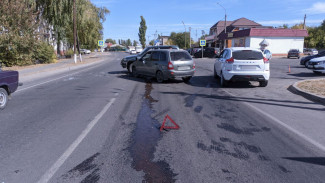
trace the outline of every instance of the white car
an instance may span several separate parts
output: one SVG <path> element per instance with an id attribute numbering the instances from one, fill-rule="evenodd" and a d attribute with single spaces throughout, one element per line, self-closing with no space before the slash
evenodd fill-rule
<path id="1" fill-rule="evenodd" d="M 135 49 L 131 49 L 130 52 L 130 54 L 136 54 L 137 53 Z"/>
<path id="2" fill-rule="evenodd" d="M 308 64 L 308 69 L 312 69 L 314 73 L 325 73 L 325 56 L 322 57 L 314 58 L 309 61 Z"/>
<path id="3" fill-rule="evenodd" d="M 258 81 L 261 87 L 267 86 L 270 75 L 270 68 L 269 61 L 264 55 L 261 50 L 253 48 L 245 47 L 235 47 L 231 48 L 227 48 L 222 51 L 220 55 L 216 60 L 214 66 L 214 78 L 220 77 L 220 84 L 225 87 L 229 81 Z"/>
<path id="4" fill-rule="evenodd" d="M 135 47 L 136 53 L 139 53 L 143 51 L 143 50 L 142 46 L 137 46 Z"/>

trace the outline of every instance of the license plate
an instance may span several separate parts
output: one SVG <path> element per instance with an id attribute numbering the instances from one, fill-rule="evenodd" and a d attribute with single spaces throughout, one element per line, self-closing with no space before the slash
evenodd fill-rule
<path id="1" fill-rule="evenodd" d="M 190 70 L 190 67 L 188 66 L 182 66 L 177 68 L 179 69 L 177 70 Z"/>
<path id="2" fill-rule="evenodd" d="M 240 69 L 245 70 L 256 70 L 256 66 L 248 65 L 244 65 L 240 67 L 242 68 Z"/>

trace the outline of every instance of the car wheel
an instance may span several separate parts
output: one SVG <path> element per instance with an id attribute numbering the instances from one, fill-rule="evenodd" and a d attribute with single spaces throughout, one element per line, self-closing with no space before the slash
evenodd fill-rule
<path id="1" fill-rule="evenodd" d="M 300 57 L 297 58 L 300 59 Z"/>
<path id="2" fill-rule="evenodd" d="M 127 69 L 129 73 L 133 73 L 132 72 L 131 64 L 127 64 Z"/>
<path id="3" fill-rule="evenodd" d="M 157 71 L 156 76 L 157 81 L 158 83 L 162 83 L 164 80 L 163 73 L 161 71 Z"/>
<path id="4" fill-rule="evenodd" d="M 264 80 L 266 81 L 259 81 L 259 86 L 262 87 L 266 87 L 268 84 L 268 80 Z"/>
<path id="5" fill-rule="evenodd" d="M 228 85 L 228 81 L 224 79 L 223 75 L 221 72 L 220 79 L 220 84 L 222 87 L 226 87 Z"/>
<path id="6" fill-rule="evenodd" d="M 307 60 L 304 64 L 307 69 L 308 67 L 309 62 Z"/>
<path id="7" fill-rule="evenodd" d="M 192 77 L 193 76 L 189 76 L 187 77 L 182 77 L 182 79 L 184 82 L 188 82 Z"/>
<path id="8" fill-rule="evenodd" d="M 218 76 L 215 70 L 215 67 L 214 69 L 214 78 L 218 78 Z"/>
<path id="9" fill-rule="evenodd" d="M 2 88 L 0 88 L 0 110 L 4 109 L 6 107 L 8 100 L 8 94 L 6 90 Z"/>
<path id="10" fill-rule="evenodd" d="M 287 56 L 288 59 L 291 57 Z"/>
<path id="11" fill-rule="evenodd" d="M 133 66 L 132 69 L 132 74 L 134 77 L 138 77 L 138 75 L 137 70 L 135 66 Z"/>

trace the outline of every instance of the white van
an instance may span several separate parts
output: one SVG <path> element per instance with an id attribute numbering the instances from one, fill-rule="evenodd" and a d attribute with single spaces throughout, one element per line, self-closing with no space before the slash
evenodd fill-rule
<path id="1" fill-rule="evenodd" d="M 136 53 L 139 53 L 143 51 L 143 50 L 142 46 L 137 46 L 135 47 Z"/>

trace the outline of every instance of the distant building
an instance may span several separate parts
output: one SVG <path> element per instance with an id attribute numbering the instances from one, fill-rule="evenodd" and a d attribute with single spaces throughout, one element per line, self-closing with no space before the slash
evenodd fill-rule
<path id="1" fill-rule="evenodd" d="M 232 32 L 225 34 L 224 33 L 219 36 L 220 40 L 224 40 L 226 39 L 229 44 L 228 47 L 247 47 L 260 48 L 260 44 L 264 41 L 268 42 L 269 46 L 267 48 L 272 52 L 274 56 L 282 56 L 286 55 L 290 49 L 299 49 L 302 53 L 304 45 L 304 37 L 308 36 L 307 30 L 299 29 L 288 29 L 278 28 L 280 29 L 272 28 L 251 28 L 243 30 L 240 31 Z"/>
<path id="2" fill-rule="evenodd" d="M 171 36 L 160 36 L 160 45 L 166 45 L 166 44 L 168 41 L 170 37 Z"/>
<path id="3" fill-rule="evenodd" d="M 245 18 L 241 18 L 234 21 L 227 21 L 225 34 L 225 22 L 223 21 L 218 22 L 210 28 L 210 35 L 206 37 L 207 42 L 207 46 L 212 47 L 217 47 L 222 49 L 225 47 L 247 47 L 260 48 L 262 43 L 267 42 L 268 44 L 267 48 L 275 55 L 286 55 L 290 49 L 299 49 L 302 53 L 304 44 L 304 38 L 308 35 L 307 30 L 299 29 L 285 29 L 281 28 L 277 29 L 270 26 L 264 26 L 251 20 Z"/>

